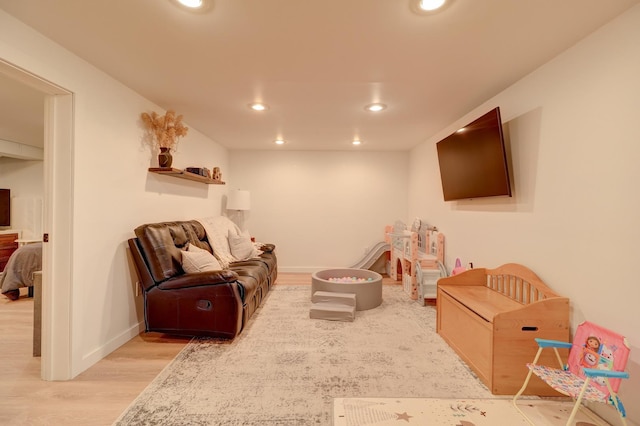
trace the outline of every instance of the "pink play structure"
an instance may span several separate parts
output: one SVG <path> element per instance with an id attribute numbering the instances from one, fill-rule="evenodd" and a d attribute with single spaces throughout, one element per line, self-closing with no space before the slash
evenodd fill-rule
<path id="1" fill-rule="evenodd" d="M 416 218 L 410 230 L 402 221 L 396 221 L 393 226 L 389 225 L 385 227 L 385 242 L 389 244 L 390 249 L 388 269 L 388 274 L 390 278 L 403 283 L 403 289 L 413 300 L 417 300 L 424 305 L 426 300 L 436 299 L 437 280 L 447 275 L 444 265 L 444 235 L 438 231 L 436 227 L 430 226 Z"/>

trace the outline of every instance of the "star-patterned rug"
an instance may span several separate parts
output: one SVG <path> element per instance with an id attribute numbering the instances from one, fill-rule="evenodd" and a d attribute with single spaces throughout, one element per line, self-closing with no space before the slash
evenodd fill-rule
<path id="1" fill-rule="evenodd" d="M 574 405 L 569 401 L 547 400 L 519 400 L 518 405 L 529 419 L 531 423 L 512 405 L 511 399 L 445 399 L 423 398 L 335 398 L 334 403 L 333 426 L 385 426 L 389 425 L 450 426 L 516 426 L 521 425 L 552 426 L 564 426 Z M 587 411 L 580 411 L 573 424 L 577 426 L 600 426 L 609 424 Z"/>

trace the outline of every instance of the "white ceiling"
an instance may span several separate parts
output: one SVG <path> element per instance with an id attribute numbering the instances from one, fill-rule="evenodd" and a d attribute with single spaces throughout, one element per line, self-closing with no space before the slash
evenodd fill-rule
<path id="1" fill-rule="evenodd" d="M 0 0 L 0 7 L 162 107 L 184 114 L 186 123 L 229 149 L 353 150 L 350 142 L 357 136 L 365 142 L 358 150 L 407 150 L 420 143 L 640 1 L 634 0 L 457 0 L 438 14 L 420 16 L 410 11 L 409 0 L 214 0 L 207 13 L 199 14 L 179 10 L 171 0 Z M 364 105 L 378 100 L 388 105 L 387 111 L 375 114 L 364 112 Z M 246 104 L 258 100 L 266 102 L 271 108 L 262 114 L 251 111 Z M 277 149 L 271 141 L 281 136 L 289 143 Z"/>

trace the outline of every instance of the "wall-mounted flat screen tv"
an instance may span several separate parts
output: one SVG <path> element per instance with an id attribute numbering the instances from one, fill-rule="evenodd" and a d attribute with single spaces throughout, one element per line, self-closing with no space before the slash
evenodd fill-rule
<path id="1" fill-rule="evenodd" d="M 11 226 L 11 219 L 10 190 L 8 189 L 0 189 L 0 226 Z"/>
<path id="2" fill-rule="evenodd" d="M 445 201 L 497 196 L 512 196 L 503 132 L 499 106 L 492 110 L 437 143 L 437 150 L 443 193 Z"/>

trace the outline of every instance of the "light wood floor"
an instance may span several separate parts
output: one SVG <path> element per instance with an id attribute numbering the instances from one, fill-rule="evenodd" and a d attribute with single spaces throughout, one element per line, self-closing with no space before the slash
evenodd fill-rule
<path id="1" fill-rule="evenodd" d="M 137 396 L 182 349 L 190 339 L 174 337 L 156 333 L 144 333 L 134 338 L 71 381 L 57 382 L 48 382 L 40 380 L 40 358 L 32 357 L 33 300 L 23 296 L 17 301 L 12 302 L 0 295 L 0 416 L 0 425 L 63 425 L 68 426 L 111 425 Z M 290 285 L 311 284 L 311 274 L 280 273 L 276 285 Z"/>

